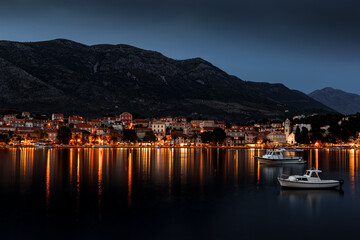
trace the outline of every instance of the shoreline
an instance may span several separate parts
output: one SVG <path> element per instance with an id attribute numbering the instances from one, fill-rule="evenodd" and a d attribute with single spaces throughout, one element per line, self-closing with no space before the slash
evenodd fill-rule
<path id="1" fill-rule="evenodd" d="M 308 146 L 284 146 L 280 147 L 266 146 L 133 146 L 129 145 L 123 146 L 110 146 L 112 147 L 107 146 L 103 147 L 81 146 L 73 146 L 69 145 L 61 146 L 54 146 L 38 147 L 30 145 L 25 145 L 23 146 L 19 145 L 17 146 L 7 145 L 5 146 L 0 146 L 0 149 L 24 148 L 47 149 L 70 149 L 74 148 L 79 149 L 108 149 L 131 148 L 151 148 L 158 149 L 177 148 L 181 149 L 185 148 L 190 149 L 264 149 L 262 150 L 275 149 L 283 148 L 292 149 L 301 149 L 299 150 L 315 149 L 336 150 L 353 149 L 357 150 L 358 148 L 354 146 L 326 146 L 322 147 Z"/>

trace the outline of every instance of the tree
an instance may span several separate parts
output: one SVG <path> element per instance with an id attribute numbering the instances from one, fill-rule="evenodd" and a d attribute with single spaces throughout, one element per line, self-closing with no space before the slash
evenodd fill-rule
<path id="1" fill-rule="evenodd" d="M 0 134 L 0 142 L 3 142 L 8 143 L 10 140 L 10 138 L 5 134 Z"/>
<path id="2" fill-rule="evenodd" d="M 137 140 L 137 136 L 135 130 L 129 129 L 124 129 L 123 132 L 123 140 L 126 141 L 135 142 Z"/>
<path id="3" fill-rule="evenodd" d="M 168 135 L 171 133 L 171 129 L 172 128 L 168 127 L 167 126 L 165 134 Z"/>
<path id="4" fill-rule="evenodd" d="M 201 135 L 201 139 L 203 143 L 208 143 L 212 141 L 212 133 L 210 132 L 203 132 Z"/>
<path id="5" fill-rule="evenodd" d="M 190 137 L 190 139 L 197 139 L 198 135 L 195 133 L 193 133 Z"/>
<path id="6" fill-rule="evenodd" d="M 154 131 L 147 131 L 143 139 L 143 141 L 150 142 L 154 142 L 156 141 L 156 137 L 154 133 L 152 132 Z"/>
<path id="7" fill-rule="evenodd" d="M 320 131 L 312 131 L 311 133 L 310 140 L 312 143 L 319 142 L 323 142 L 324 136 L 323 138 L 323 133 Z"/>
<path id="8" fill-rule="evenodd" d="M 299 127 L 296 128 L 295 136 L 295 140 L 297 143 L 301 143 L 301 139 L 302 141 L 301 136 L 301 132 Z"/>
<path id="9" fill-rule="evenodd" d="M 70 128 L 65 126 L 61 126 L 57 131 L 57 138 L 60 142 L 64 144 L 68 144 L 72 136 L 71 130 Z"/>
<path id="10" fill-rule="evenodd" d="M 301 143 L 306 144 L 310 143 L 309 142 L 308 129 L 304 127 L 303 126 L 301 133 Z"/>
<path id="11" fill-rule="evenodd" d="M 23 139 L 19 134 L 17 137 L 16 135 L 16 140 L 19 141 L 23 140 Z"/>
<path id="12" fill-rule="evenodd" d="M 113 142 L 118 142 L 118 141 L 120 137 L 119 131 L 114 129 L 110 129 L 110 134 L 109 132 L 110 136 L 110 140 Z"/>
<path id="13" fill-rule="evenodd" d="M 220 128 L 215 128 L 212 133 L 212 141 L 217 143 L 220 142 L 224 142 L 224 141 L 226 138 L 226 134 L 224 130 Z"/>
<path id="14" fill-rule="evenodd" d="M 36 139 L 39 140 L 46 138 L 47 138 L 48 134 L 41 129 L 39 129 L 39 128 L 35 130 L 34 133 L 36 135 Z"/>

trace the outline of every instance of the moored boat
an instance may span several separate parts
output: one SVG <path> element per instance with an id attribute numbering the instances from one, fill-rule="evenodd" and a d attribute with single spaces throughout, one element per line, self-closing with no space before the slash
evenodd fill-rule
<path id="1" fill-rule="evenodd" d="M 113 145 L 92 145 L 92 148 L 113 148 Z"/>
<path id="2" fill-rule="evenodd" d="M 262 164 L 271 164 L 275 165 L 290 164 L 303 164 L 307 162 L 300 156 L 297 156 L 296 153 L 299 152 L 303 152 L 300 150 L 294 150 L 278 149 L 276 150 L 268 150 L 265 155 L 261 156 L 255 156 L 256 159 Z"/>
<path id="3" fill-rule="evenodd" d="M 37 142 L 36 144 L 35 142 L 35 147 L 38 148 L 51 148 L 52 147 L 52 143 L 46 142 Z"/>
<path id="4" fill-rule="evenodd" d="M 323 172 L 320 170 L 316 170 L 310 169 L 312 170 L 307 170 L 304 175 L 298 175 L 284 176 L 278 177 L 278 180 L 281 186 L 286 188 L 311 189 L 324 189 L 340 187 L 341 188 L 344 182 L 343 180 L 324 180 L 320 179 L 319 175 L 317 174 Z"/>

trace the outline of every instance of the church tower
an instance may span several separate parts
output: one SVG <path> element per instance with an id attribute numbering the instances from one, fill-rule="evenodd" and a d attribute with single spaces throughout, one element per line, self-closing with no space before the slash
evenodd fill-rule
<path id="1" fill-rule="evenodd" d="M 290 120 L 288 119 L 286 119 L 284 123 L 284 132 L 286 136 L 287 139 L 290 134 L 291 132 L 290 124 Z"/>

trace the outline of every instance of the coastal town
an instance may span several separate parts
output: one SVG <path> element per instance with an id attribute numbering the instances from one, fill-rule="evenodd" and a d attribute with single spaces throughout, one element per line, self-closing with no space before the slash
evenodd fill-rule
<path id="1" fill-rule="evenodd" d="M 196 120 L 179 117 L 166 116 L 158 118 L 134 118 L 130 112 L 124 112 L 118 115 L 87 119 L 79 115 L 66 116 L 62 113 L 54 113 L 48 116 L 44 115 L 33 115 L 29 112 L 18 112 L 0 115 L 0 147 L 19 146 L 56 147 L 69 147 L 78 146 L 90 147 L 147 146 L 164 147 L 168 146 L 193 147 L 215 146 L 234 147 L 252 147 L 257 146 L 266 147 L 299 146 L 315 147 L 324 146 L 357 146 L 359 133 L 355 131 L 344 139 L 340 137 L 334 138 L 333 126 L 326 124 L 322 125 L 307 123 L 312 118 L 318 118 L 317 114 L 296 116 L 283 120 L 261 121 L 250 124 L 242 125 L 213 120 Z M 353 119 L 358 119 L 357 115 L 341 117 L 337 124 L 340 127 Z"/>

